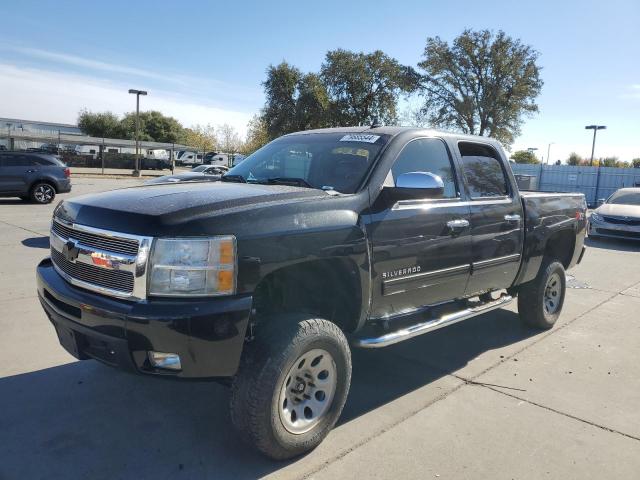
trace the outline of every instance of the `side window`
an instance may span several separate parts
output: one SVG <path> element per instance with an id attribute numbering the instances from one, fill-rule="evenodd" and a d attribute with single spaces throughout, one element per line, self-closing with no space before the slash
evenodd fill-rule
<path id="1" fill-rule="evenodd" d="M 31 165 L 46 166 L 50 166 L 54 163 L 46 159 L 39 157 L 30 157 L 29 160 Z"/>
<path id="2" fill-rule="evenodd" d="M 404 173 L 415 172 L 428 172 L 439 176 L 442 180 L 444 184 L 444 189 L 443 198 L 453 198 L 457 197 L 457 191 L 454 172 L 448 152 L 443 141 L 433 138 L 426 138 L 411 141 L 405 146 L 396 160 L 391 170 L 394 183 L 398 176 Z"/>
<path id="3" fill-rule="evenodd" d="M 12 155 L 5 158 L 4 166 L 9 167 L 22 167 L 33 166 L 34 164 L 27 156 L 23 155 Z"/>
<path id="4" fill-rule="evenodd" d="M 490 146 L 468 142 L 459 142 L 459 148 L 462 159 L 463 171 L 472 198 L 501 197 L 509 195 L 508 184 L 502 164 L 497 152 Z"/>

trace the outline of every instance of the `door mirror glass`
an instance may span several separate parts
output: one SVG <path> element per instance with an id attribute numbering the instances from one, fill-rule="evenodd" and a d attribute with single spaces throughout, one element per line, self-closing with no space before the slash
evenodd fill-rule
<path id="1" fill-rule="evenodd" d="M 407 172 L 399 175 L 396 179 L 394 187 L 386 187 L 394 200 L 429 198 L 427 199 L 442 198 L 444 191 L 444 185 L 443 180 L 439 176 L 429 172 Z"/>

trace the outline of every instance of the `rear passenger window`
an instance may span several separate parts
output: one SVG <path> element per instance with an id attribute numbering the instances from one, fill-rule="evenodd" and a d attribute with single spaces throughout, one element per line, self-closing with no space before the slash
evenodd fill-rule
<path id="1" fill-rule="evenodd" d="M 35 164 L 30 159 L 30 158 L 24 155 L 11 155 L 13 156 L 4 157 L 4 167 L 25 167 L 32 166 Z"/>
<path id="2" fill-rule="evenodd" d="M 453 198 L 457 197 L 457 191 L 454 173 L 449 155 L 446 147 L 443 141 L 433 138 L 425 138 L 411 141 L 405 146 L 396 160 L 391 170 L 394 184 L 400 174 L 414 172 L 428 172 L 439 176 L 442 180 L 444 184 L 444 189 L 443 198 Z"/>
<path id="3" fill-rule="evenodd" d="M 498 153 L 490 146 L 468 142 L 459 142 L 459 148 L 462 159 L 463 171 L 472 198 L 501 197 L 508 195 L 508 183 Z"/>

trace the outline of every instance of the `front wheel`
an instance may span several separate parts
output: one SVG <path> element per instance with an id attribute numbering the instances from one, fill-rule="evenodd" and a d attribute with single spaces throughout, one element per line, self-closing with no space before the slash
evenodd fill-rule
<path id="1" fill-rule="evenodd" d="M 521 286 L 518 295 L 518 311 L 523 322 L 530 326 L 543 329 L 551 329 L 559 317 L 563 307 L 566 289 L 566 280 L 564 267 L 560 262 L 549 259 L 545 259 L 535 279 Z"/>
<path id="2" fill-rule="evenodd" d="M 234 425 L 243 438 L 269 457 L 276 459 L 286 459 L 300 455 L 311 450 L 320 444 L 338 420 L 346 400 L 350 385 L 351 373 L 351 358 L 348 343 L 342 331 L 333 323 L 323 319 L 286 315 L 264 319 L 256 334 L 256 339 L 246 345 L 239 371 L 233 382 L 231 397 L 231 417 Z"/>

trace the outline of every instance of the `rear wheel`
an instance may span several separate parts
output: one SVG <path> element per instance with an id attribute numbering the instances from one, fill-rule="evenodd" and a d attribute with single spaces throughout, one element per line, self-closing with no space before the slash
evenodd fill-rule
<path id="1" fill-rule="evenodd" d="M 555 324 L 562 310 L 565 296 L 566 286 L 565 270 L 560 262 L 550 259 L 545 259 L 536 278 L 532 281 L 521 286 L 518 293 L 518 308 L 521 319 L 528 325 L 536 328 L 549 329 Z"/>
<path id="2" fill-rule="evenodd" d="M 44 182 L 38 182 L 32 186 L 30 193 L 31 200 L 37 203 L 42 204 L 47 204 L 52 202 L 55 197 L 56 193 L 55 188 L 51 184 Z"/>
<path id="3" fill-rule="evenodd" d="M 231 398 L 231 415 L 234 425 L 244 439 L 270 458 L 285 459 L 300 455 L 315 448 L 326 436 L 333 427 L 341 414 L 349 390 L 351 375 L 351 360 L 349 347 L 346 339 L 340 328 L 328 320 L 298 316 L 284 316 L 265 319 L 261 331 L 256 332 L 256 340 L 246 345 L 239 371 L 233 382 Z"/>

